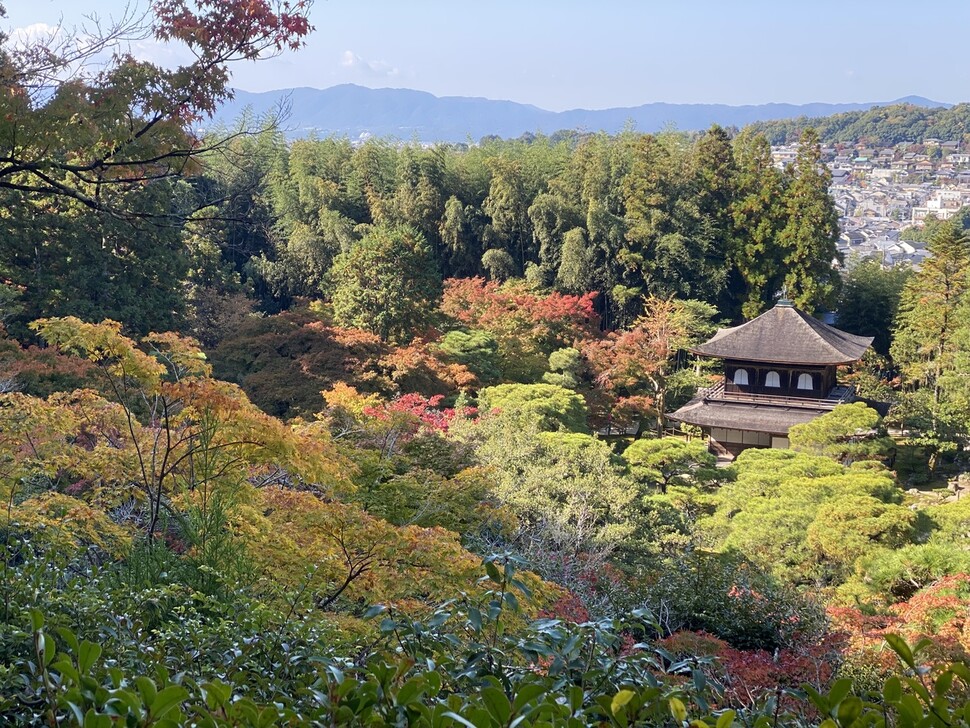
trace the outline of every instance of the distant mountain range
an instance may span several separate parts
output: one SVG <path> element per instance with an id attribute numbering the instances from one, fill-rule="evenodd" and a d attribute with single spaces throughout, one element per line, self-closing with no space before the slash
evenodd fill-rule
<path id="1" fill-rule="evenodd" d="M 932 108 L 945 107 L 950 105 L 915 96 L 884 102 L 845 104 L 814 103 L 799 105 L 775 103 L 758 105 L 688 104 L 650 103 L 635 107 L 555 112 L 520 103 L 469 97 L 437 97 L 429 93 L 406 89 L 370 89 L 349 83 L 325 89 L 297 88 L 260 93 L 237 90 L 235 99 L 223 106 L 216 117 L 217 122 L 231 125 L 247 107 L 258 115 L 272 110 L 282 102 L 287 103 L 290 111 L 284 127 L 289 137 L 338 135 L 353 138 L 370 135 L 428 142 L 461 142 L 489 135 L 511 138 L 529 132 L 550 134 L 560 130 L 576 130 L 617 132 L 630 122 L 640 132 L 654 132 L 671 125 L 681 130 L 701 130 L 716 122 L 723 126 L 743 126 L 753 122 L 806 116 L 817 117 L 849 111 L 862 111 L 878 106 L 903 103 Z"/>

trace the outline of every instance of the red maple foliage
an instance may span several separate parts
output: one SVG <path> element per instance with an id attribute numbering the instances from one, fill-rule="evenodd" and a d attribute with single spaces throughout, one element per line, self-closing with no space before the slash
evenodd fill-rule
<path id="1" fill-rule="evenodd" d="M 770 695 L 782 696 L 782 689 L 797 688 L 806 683 L 822 689 L 833 678 L 840 651 L 844 642 L 844 635 L 834 631 L 820 639 L 771 652 L 764 650 L 738 650 L 714 635 L 704 632 L 683 631 L 674 633 L 660 642 L 667 651 L 678 657 L 716 657 L 713 669 L 714 676 L 725 686 L 726 704 L 737 707 L 749 707 L 761 703 Z"/>
<path id="2" fill-rule="evenodd" d="M 379 406 L 369 406 L 362 409 L 363 414 L 385 422 L 396 421 L 402 419 L 396 415 L 406 415 L 411 417 L 413 425 L 411 435 L 415 434 L 422 426 L 437 432 L 446 432 L 453 421 L 457 418 L 466 418 L 475 416 L 477 409 L 470 407 L 448 408 L 439 408 L 444 398 L 441 394 L 428 397 L 415 393 L 410 393 L 399 396 Z"/>
<path id="3" fill-rule="evenodd" d="M 221 100 L 231 96 L 233 91 L 228 86 L 229 74 L 226 64 L 240 60 L 254 60 L 289 49 L 295 50 L 301 47 L 312 28 L 308 19 L 310 3 L 305 0 L 155 0 L 153 8 L 155 14 L 154 35 L 161 41 L 181 41 L 195 53 L 197 60 L 190 66 L 178 69 L 179 78 L 184 84 L 180 115 L 189 120 L 213 113 Z"/>
<path id="4" fill-rule="evenodd" d="M 530 290 L 524 282 L 518 281 L 501 284 L 481 278 L 445 280 L 441 311 L 470 327 L 491 332 L 498 338 L 512 337 L 526 339 L 549 353 L 555 349 L 597 335 L 599 320 L 593 305 L 597 293 L 588 293 L 581 296 L 566 295 L 555 292 L 543 295 Z"/>
<path id="5" fill-rule="evenodd" d="M 830 607 L 827 611 L 832 626 L 847 635 L 844 659 L 887 674 L 899 665 L 895 655 L 884 646 L 887 634 L 898 634 L 912 644 L 923 638 L 929 638 L 932 643 L 922 654 L 922 659 L 933 662 L 970 661 L 970 574 L 960 573 L 947 576 L 922 589 L 909 599 L 891 606 L 881 613 L 867 614 L 855 607 Z"/>

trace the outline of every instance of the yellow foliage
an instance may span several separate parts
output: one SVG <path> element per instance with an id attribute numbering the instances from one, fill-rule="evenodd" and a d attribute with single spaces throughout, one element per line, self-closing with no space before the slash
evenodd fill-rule
<path id="1" fill-rule="evenodd" d="M 332 388 L 321 393 L 328 407 L 335 410 L 342 410 L 357 420 L 363 419 L 365 409 L 379 407 L 383 401 L 378 394 L 363 395 L 359 393 L 357 389 L 339 381 Z"/>
<path id="2" fill-rule="evenodd" d="M 151 333 L 143 339 L 144 343 L 148 344 L 157 358 L 167 365 L 168 369 L 177 380 L 188 376 L 199 377 L 207 377 L 211 375 L 212 368 L 198 342 L 190 337 L 184 337 L 172 332 L 164 333 Z"/>
<path id="3" fill-rule="evenodd" d="M 324 501 L 310 493 L 276 488 L 259 491 L 261 510 L 238 511 L 239 520 L 234 524 L 237 533 L 244 541 L 267 583 L 301 589 L 306 583 L 318 606 L 328 608 L 339 599 L 365 604 L 380 603 L 417 608 L 426 606 L 427 600 L 436 601 L 474 590 L 481 571 L 480 558 L 462 549 L 457 535 L 440 528 L 398 527 L 368 515 L 355 505 Z"/>
<path id="4" fill-rule="evenodd" d="M 151 356 L 138 350 L 134 341 L 122 335 L 120 323 L 107 319 L 99 324 L 86 323 L 75 317 L 39 319 L 29 325 L 49 344 L 57 346 L 63 351 L 87 359 L 105 370 L 109 375 L 125 380 L 132 380 L 147 391 L 156 391 L 166 371 L 165 366 Z"/>
<path id="5" fill-rule="evenodd" d="M 9 498 L 11 490 L 21 478 L 37 473 L 53 476 L 61 466 L 69 447 L 64 434 L 74 429 L 77 423 L 73 413 L 54 403 L 19 393 L 0 394 L 0 495 L 5 501 Z"/>
<path id="6" fill-rule="evenodd" d="M 67 552 L 76 552 L 94 546 L 116 558 L 123 557 L 131 543 L 131 535 L 127 530 L 111 521 L 107 514 L 75 498 L 57 493 L 46 493 L 26 500 L 13 508 L 10 515 L 12 523 L 21 530 L 29 532 L 32 541 L 44 543 Z M 0 518 L 7 527 L 7 515 L 4 511 Z"/>

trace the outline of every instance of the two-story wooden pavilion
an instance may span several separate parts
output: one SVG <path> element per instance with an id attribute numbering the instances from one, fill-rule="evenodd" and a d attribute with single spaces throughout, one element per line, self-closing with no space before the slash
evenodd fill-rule
<path id="1" fill-rule="evenodd" d="M 672 419 L 700 427 L 708 438 L 712 450 L 720 454 L 734 456 L 747 447 L 788 447 L 788 431 L 791 426 L 810 421 L 840 404 L 855 401 L 854 388 L 838 384 L 836 377 L 836 367 L 858 361 L 872 343 L 872 338 L 849 334 L 822 322 L 797 309 L 788 300 L 780 300 L 775 307 L 746 323 L 736 327 L 721 329 L 708 341 L 691 350 L 698 355 L 723 359 L 724 378 L 713 387 L 699 391 L 693 399 L 668 417 Z"/>

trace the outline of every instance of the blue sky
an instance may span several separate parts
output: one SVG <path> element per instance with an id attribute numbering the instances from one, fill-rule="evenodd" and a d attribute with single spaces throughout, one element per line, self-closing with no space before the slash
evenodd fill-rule
<path id="1" fill-rule="evenodd" d="M 547 0 L 316 0 L 311 16 L 316 29 L 301 52 L 264 62 L 236 66 L 233 85 L 253 92 L 293 86 L 326 87 L 340 83 L 414 88 L 440 95 L 466 95 L 518 101 L 553 110 L 637 105 L 657 101 L 677 103 L 727 103 L 884 101 L 914 94 L 952 103 L 970 99 L 970 66 L 961 47 L 970 26 L 969 0 L 943 0 L 930 4 L 892 0 Z M 6 0 L 8 28 L 57 23 L 76 24 L 94 7 L 102 16 L 121 13 L 125 0 Z M 178 58 L 177 51 L 144 44 L 138 52 L 153 59 Z"/>

